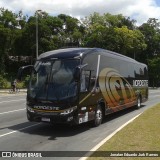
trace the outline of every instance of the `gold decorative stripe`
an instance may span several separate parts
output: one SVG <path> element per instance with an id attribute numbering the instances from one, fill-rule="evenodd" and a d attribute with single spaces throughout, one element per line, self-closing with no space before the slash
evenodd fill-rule
<path id="1" fill-rule="evenodd" d="M 88 98 L 92 93 L 89 93 L 87 96 L 82 99 L 79 103 L 80 104 Z"/>

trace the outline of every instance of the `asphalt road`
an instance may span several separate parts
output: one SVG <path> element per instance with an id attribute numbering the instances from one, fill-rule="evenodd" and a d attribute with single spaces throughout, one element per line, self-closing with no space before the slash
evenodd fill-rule
<path id="1" fill-rule="evenodd" d="M 84 124 L 73 127 L 66 126 L 62 125 L 58 126 L 42 123 L 28 122 L 26 118 L 25 109 L 25 95 L 19 95 L 21 94 L 13 95 L 0 95 L 0 151 L 60 151 L 88 151 L 91 149 L 106 137 L 112 133 L 123 124 L 135 116 L 156 104 L 160 102 L 160 90 L 150 90 L 149 99 L 146 103 L 144 103 L 141 109 L 137 110 L 132 108 L 107 116 L 104 123 L 100 126 L 95 128 L 88 124 Z M 45 159 L 64 159 L 65 152 L 61 153 L 62 157 L 50 157 Z M 68 157 L 67 159 L 79 159 L 79 157 Z"/>

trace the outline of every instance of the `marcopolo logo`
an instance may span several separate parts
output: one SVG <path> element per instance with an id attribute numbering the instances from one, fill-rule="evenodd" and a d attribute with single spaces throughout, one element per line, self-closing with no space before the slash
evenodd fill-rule
<path id="1" fill-rule="evenodd" d="M 133 86 L 148 86 L 148 80 L 133 80 Z"/>

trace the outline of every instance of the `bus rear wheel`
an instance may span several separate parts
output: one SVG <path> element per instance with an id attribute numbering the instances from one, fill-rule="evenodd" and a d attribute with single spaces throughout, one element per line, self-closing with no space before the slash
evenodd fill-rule
<path id="1" fill-rule="evenodd" d="M 139 95 L 137 98 L 137 102 L 136 107 L 137 109 L 141 108 L 141 97 Z"/>
<path id="2" fill-rule="evenodd" d="M 102 123 L 103 117 L 102 107 L 99 105 L 96 107 L 95 113 L 94 122 L 94 126 L 96 127 L 100 125 Z"/>

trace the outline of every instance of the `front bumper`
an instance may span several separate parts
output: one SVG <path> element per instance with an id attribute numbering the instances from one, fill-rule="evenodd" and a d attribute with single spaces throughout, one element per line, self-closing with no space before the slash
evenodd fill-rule
<path id="1" fill-rule="evenodd" d="M 77 119 L 76 117 L 77 113 L 77 109 L 72 107 L 74 109 L 69 111 L 69 109 L 62 112 L 54 111 L 56 112 L 51 111 L 53 112 L 42 110 L 37 110 L 30 108 L 32 107 L 27 106 L 27 117 L 29 121 L 41 122 L 56 123 L 62 123 L 77 124 Z"/>

